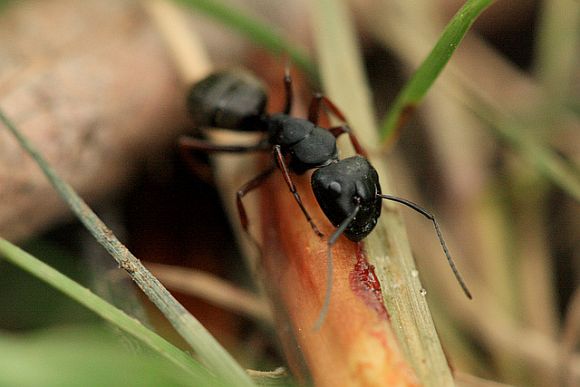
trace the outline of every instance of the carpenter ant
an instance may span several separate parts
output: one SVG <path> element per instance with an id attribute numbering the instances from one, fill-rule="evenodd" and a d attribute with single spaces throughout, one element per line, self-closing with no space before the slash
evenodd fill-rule
<path id="1" fill-rule="evenodd" d="M 327 283 L 326 296 L 318 320 L 315 325 L 316 329 L 321 327 L 328 310 L 332 285 L 332 247 L 342 234 L 354 242 L 362 241 L 374 228 L 381 213 L 383 199 L 398 202 L 413 209 L 431 220 L 452 271 L 467 297 L 472 298 L 450 255 L 435 217 L 417 204 L 402 198 L 382 194 L 376 170 L 367 159 L 364 151 L 340 110 L 328 99 L 320 94 L 314 96 L 310 105 L 307 120 L 290 116 L 292 105 L 292 81 L 288 68 L 284 76 L 285 96 L 285 106 L 283 112 L 271 115 L 266 112 L 267 95 L 261 83 L 251 75 L 240 71 L 228 71 L 213 73 L 195 84 L 189 91 L 187 102 L 189 111 L 197 127 L 218 128 L 238 131 L 261 132 L 265 134 L 255 145 L 220 145 L 188 136 L 181 137 L 179 143 L 182 152 L 202 151 L 210 153 L 217 152 L 233 152 L 272 151 L 274 160 L 267 169 L 241 187 L 237 192 L 237 206 L 242 227 L 248 235 L 249 222 L 242 200 L 244 196 L 261 185 L 276 169 L 280 170 L 289 189 L 309 224 L 317 235 L 323 236 L 308 213 L 292 180 L 290 172 L 301 174 L 312 169 L 311 185 L 317 201 L 326 216 L 336 229 L 327 241 Z M 335 138 L 347 132 L 357 155 L 344 159 L 339 159 Z M 327 128 L 317 126 L 320 111 L 323 107 L 342 121 L 343 125 Z"/>

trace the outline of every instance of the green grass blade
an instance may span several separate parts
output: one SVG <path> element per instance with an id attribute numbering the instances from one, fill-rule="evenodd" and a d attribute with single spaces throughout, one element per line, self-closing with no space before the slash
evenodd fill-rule
<path id="1" fill-rule="evenodd" d="M 464 5 L 455 15 L 443 32 L 440 38 L 429 54 L 396 98 L 393 106 L 387 114 L 381 125 L 380 134 L 383 141 L 389 138 L 404 122 L 408 116 L 421 101 L 449 60 L 470 27 L 480 14 L 491 4 L 494 0 L 468 0 Z"/>
<path id="2" fill-rule="evenodd" d="M 304 51 L 304 50 L 293 45 L 286 40 L 277 32 L 275 27 L 264 23 L 245 15 L 242 11 L 223 4 L 215 0 L 175 0 L 197 10 L 227 26 L 244 36 L 258 45 L 264 47 L 269 50 L 278 55 L 288 55 L 290 59 L 313 79 L 316 79 L 317 73 L 315 67 Z"/>
<path id="3" fill-rule="evenodd" d="M 0 253 L 6 260 L 48 284 L 84 306 L 111 323 L 137 339 L 174 364 L 188 373 L 195 381 L 216 380 L 207 370 L 191 357 L 165 340 L 161 337 L 141 324 L 141 323 L 105 301 L 87 289 L 4 239 L 0 238 Z"/>
<path id="4" fill-rule="evenodd" d="M 113 257 L 164 315 L 176 330 L 195 351 L 202 362 L 212 371 L 234 385 L 239 386 L 251 386 L 255 385 L 244 370 L 205 328 L 202 324 L 189 313 L 115 236 L 111 231 L 67 183 L 62 180 L 40 154 L 7 117 L 0 108 L 0 120 L 14 136 L 26 152 L 32 156 L 50 182 L 80 220 L 96 239 Z"/>
<path id="5" fill-rule="evenodd" d="M 68 326 L 16 334 L 0 333 L 0 386 L 38 387 L 69 387 L 76 386 L 91 387 L 114 386 L 197 386 L 214 387 L 217 380 L 186 372 L 162 358 L 156 353 L 143 347 L 136 350 L 118 337 L 117 333 L 101 325 Z"/>

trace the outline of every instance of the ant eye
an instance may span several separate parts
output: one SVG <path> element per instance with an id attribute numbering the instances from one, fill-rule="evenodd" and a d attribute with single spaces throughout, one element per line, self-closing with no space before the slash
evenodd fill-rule
<path id="1" fill-rule="evenodd" d="M 328 189 L 338 196 L 341 192 L 342 190 L 342 188 L 339 182 L 335 181 L 333 181 L 328 185 Z"/>

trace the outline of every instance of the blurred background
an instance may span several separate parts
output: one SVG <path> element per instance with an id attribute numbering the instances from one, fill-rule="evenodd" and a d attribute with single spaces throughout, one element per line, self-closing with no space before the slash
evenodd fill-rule
<path id="1" fill-rule="evenodd" d="M 580 182 L 580 4 L 575 0 L 497 1 L 478 20 L 416 112 L 385 145 L 368 143 L 372 153 L 385 152 L 398 194 L 430 208 L 442 224 L 449 245 L 476 298 L 468 303 L 450 276 L 431 226 L 417 214 L 404 212 L 410 240 L 443 348 L 460 384 L 493 386 L 484 380 L 520 386 L 580 386 L 580 360 L 578 338 L 580 327 Z M 144 1 L 3 1 L 0 10 L 0 104 L 58 170 L 96 210 L 122 240 L 247 369 L 273 369 L 286 363 L 276 340 L 266 302 L 256 295 L 252 278 L 237 247 L 207 160 L 200 157 L 197 175 L 177 156 L 176 137 L 194 130 L 185 113 L 184 90 L 168 49 Z M 130 281 L 65 208 L 34 165 L 5 131 L 0 129 L 0 235 L 111 300 L 179 342 L 169 326 L 133 287 Z M 355 23 L 378 124 L 382 121 L 398 92 L 423 60 L 462 1 L 353 0 L 348 3 Z M 34 278 L 0 260 L 0 330 L 26 335 L 49 329 L 99 323 L 98 318 Z M 279 110 L 283 94 L 280 79 L 286 61 L 194 8 L 186 10 L 192 27 L 200 36 L 216 67 L 247 67 L 263 79 L 271 95 L 270 109 Z M 307 1 L 234 0 L 221 2 L 269 25 L 315 60 Z M 305 105 L 311 92 L 319 90 L 298 67 L 294 69 L 299 95 Z"/>

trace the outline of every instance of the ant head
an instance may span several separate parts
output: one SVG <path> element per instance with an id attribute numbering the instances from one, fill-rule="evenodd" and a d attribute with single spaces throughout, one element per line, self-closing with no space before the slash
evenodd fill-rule
<path id="1" fill-rule="evenodd" d="M 375 226 L 381 210 L 381 199 L 376 196 L 378 185 L 378 176 L 375 170 L 365 158 L 358 156 L 354 156 L 318 169 L 313 174 L 311 183 L 313 191 L 322 210 L 333 225 L 338 226 L 355 211 L 356 206 L 360 204 L 360 210 L 357 216 L 345 230 L 345 236 L 354 241 L 358 241 L 364 238 Z"/>

